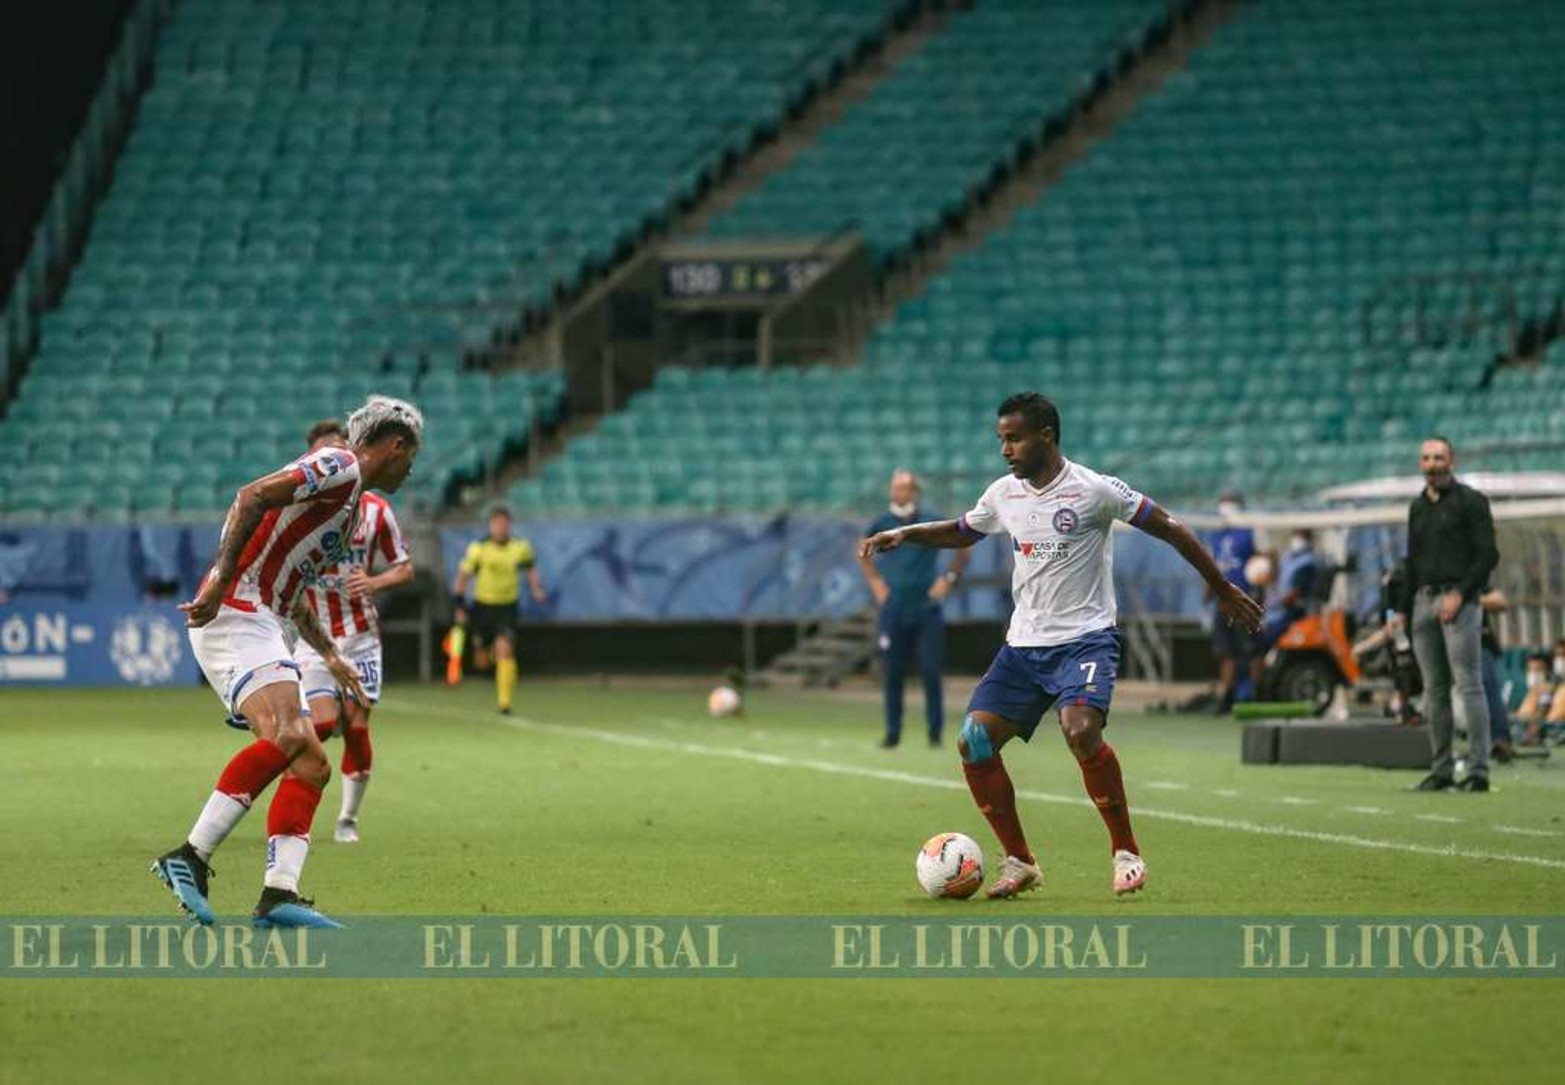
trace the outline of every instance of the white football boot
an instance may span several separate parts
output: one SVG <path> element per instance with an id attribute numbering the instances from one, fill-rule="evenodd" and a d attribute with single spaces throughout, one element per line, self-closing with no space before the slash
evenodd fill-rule
<path id="1" fill-rule="evenodd" d="M 1043 884 L 1043 873 L 1039 867 L 1018 857 L 1007 855 L 1002 861 L 998 878 L 986 891 L 986 896 L 991 899 L 1001 899 L 1012 898 L 1023 892 L 1041 889 Z"/>
<path id="2" fill-rule="evenodd" d="M 1147 874 L 1147 866 L 1143 859 L 1134 853 L 1121 848 L 1113 853 L 1113 891 L 1117 896 L 1138 891 L 1145 885 Z"/>

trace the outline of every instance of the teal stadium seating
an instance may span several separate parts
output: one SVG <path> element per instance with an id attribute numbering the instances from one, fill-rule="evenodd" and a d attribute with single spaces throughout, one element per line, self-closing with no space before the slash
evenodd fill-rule
<path id="1" fill-rule="evenodd" d="M 533 508 L 599 507 L 607 494 L 632 505 L 703 508 L 797 504 L 843 507 L 880 489 L 885 470 L 901 462 L 975 486 L 998 472 L 990 419 L 1002 395 L 1039 387 L 1062 404 L 1067 451 L 1167 499 L 1207 501 L 1224 485 L 1239 484 L 1258 497 L 1283 500 L 1376 474 L 1413 472 L 1418 436 L 1436 430 L 1451 436 L 1468 468 L 1559 469 L 1565 449 L 1565 344 L 1553 342 L 1540 366 L 1497 365 L 1521 329 L 1558 331 L 1565 288 L 1565 64 L 1565 7 L 1518 0 L 1292 0 L 1246 6 L 1119 129 L 996 235 L 958 259 L 876 332 L 858 369 L 797 372 L 665 372 L 651 389 L 512 496 Z M 593 444 L 606 439 L 647 452 L 610 473 Z M 862 161 L 880 160 L 868 131 Z M 939 212 L 931 195 L 920 220 Z"/>
<path id="2" fill-rule="evenodd" d="M 520 318 L 606 264 L 700 189 L 728 159 L 765 135 L 906 7 L 888 0 L 293 0 L 181 0 L 158 45 L 155 75 L 60 306 L 45 318 L 41 346 L 0 429 L 7 469 L 0 505 L 7 518 L 210 515 L 239 483 L 294 453 L 315 416 L 343 413 L 371 389 L 412 396 L 428 413 L 428 444 L 414 477 L 414 495 L 437 503 L 453 482 L 473 477 L 560 408 L 561 380 L 552 374 L 490 376 L 463 366 Z"/>
<path id="3" fill-rule="evenodd" d="M 1166 0 L 986 0 L 972 8 L 951 12 L 946 25 L 919 50 L 902 59 L 888 76 L 784 170 L 771 177 L 708 227 L 713 234 L 763 236 L 831 233 L 849 227 L 857 229 L 883 260 L 890 261 L 968 205 L 971 198 L 1011 165 L 1022 148 L 1036 144 L 1047 123 L 1061 121 L 1094 83 L 1104 78 L 1119 57 L 1141 47 L 1170 11 Z"/>

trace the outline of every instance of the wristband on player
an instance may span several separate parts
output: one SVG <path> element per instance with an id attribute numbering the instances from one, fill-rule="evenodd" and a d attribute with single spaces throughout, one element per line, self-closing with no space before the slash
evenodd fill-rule
<path id="1" fill-rule="evenodd" d="M 952 571 L 948 571 L 943 574 L 943 580 L 949 585 L 953 585 L 957 584 L 960 578 L 956 572 Z"/>
<path id="2" fill-rule="evenodd" d="M 451 602 L 454 609 L 462 610 L 468 608 L 468 603 L 463 595 L 453 593 L 451 597 Z"/>

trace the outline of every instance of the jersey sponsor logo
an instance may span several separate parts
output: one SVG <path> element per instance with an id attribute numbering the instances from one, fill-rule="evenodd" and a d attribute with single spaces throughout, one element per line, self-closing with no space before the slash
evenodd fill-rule
<path id="1" fill-rule="evenodd" d="M 1069 542 L 1062 539 L 1051 539 L 1038 541 L 1013 540 L 1013 550 L 1025 560 L 1041 562 L 1054 558 L 1067 556 L 1069 552 Z"/>
<path id="2" fill-rule="evenodd" d="M 328 566 L 338 564 L 348 560 L 350 553 L 348 547 L 344 545 L 344 538 L 341 532 L 334 530 L 326 531 L 321 537 L 320 545 L 325 557 L 325 562 Z"/>
<path id="3" fill-rule="evenodd" d="M 1072 534 L 1077 528 L 1079 524 L 1079 516 L 1073 508 L 1067 507 L 1062 507 L 1055 512 L 1052 521 L 1054 529 L 1061 534 L 1066 535 Z"/>

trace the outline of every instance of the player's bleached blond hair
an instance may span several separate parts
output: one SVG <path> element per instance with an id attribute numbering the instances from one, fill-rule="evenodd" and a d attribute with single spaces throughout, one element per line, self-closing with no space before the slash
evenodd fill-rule
<path id="1" fill-rule="evenodd" d="M 347 423 L 349 445 L 355 448 L 361 448 L 389 434 L 400 434 L 408 437 L 416 444 L 421 443 L 424 419 L 418 408 L 405 401 L 383 395 L 371 395 L 364 405 L 350 414 Z"/>

